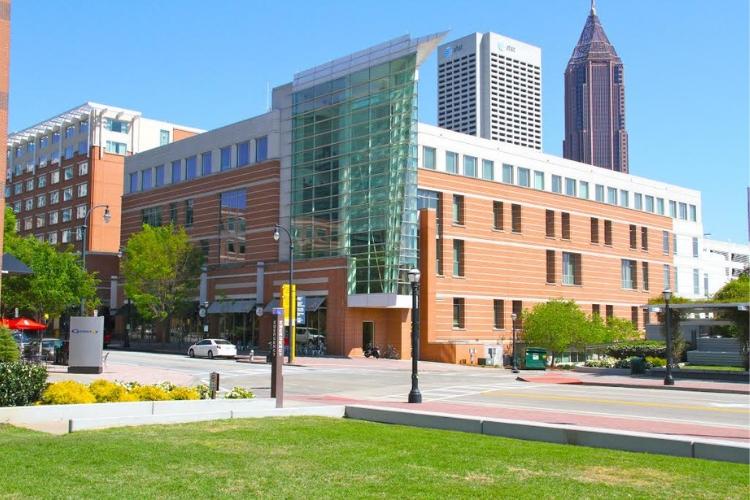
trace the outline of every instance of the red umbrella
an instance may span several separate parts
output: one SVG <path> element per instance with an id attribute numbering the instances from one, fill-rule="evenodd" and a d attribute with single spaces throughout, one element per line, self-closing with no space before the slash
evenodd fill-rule
<path id="1" fill-rule="evenodd" d="M 8 326 L 13 329 L 22 330 L 44 330 L 48 327 L 44 324 L 39 323 L 27 318 L 16 318 L 8 320 Z"/>

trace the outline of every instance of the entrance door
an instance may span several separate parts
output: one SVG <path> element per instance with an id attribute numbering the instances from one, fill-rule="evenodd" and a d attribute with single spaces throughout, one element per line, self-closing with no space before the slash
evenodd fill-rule
<path id="1" fill-rule="evenodd" d="M 364 321 L 362 324 L 362 348 L 364 349 L 368 347 L 369 345 L 374 343 L 374 322 L 370 321 Z"/>

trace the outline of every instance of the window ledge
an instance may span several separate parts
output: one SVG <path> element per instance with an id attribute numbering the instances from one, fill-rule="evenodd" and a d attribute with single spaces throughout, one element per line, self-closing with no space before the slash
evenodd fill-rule
<path id="1" fill-rule="evenodd" d="M 451 277 L 455 279 L 459 279 L 464 280 L 466 279 L 466 276 L 464 275 L 452 275 Z"/>
<path id="2" fill-rule="evenodd" d="M 455 227 L 460 227 L 465 228 L 465 224 L 464 223 L 452 222 L 452 226 Z"/>
<path id="3" fill-rule="evenodd" d="M 459 327 L 453 326 L 452 329 L 454 331 L 464 331 L 466 330 L 465 327 Z"/>
<path id="4" fill-rule="evenodd" d="M 502 233 L 506 232 L 504 231 L 506 230 L 493 227 L 491 230 L 494 232 Z"/>
<path id="5" fill-rule="evenodd" d="M 579 288 L 583 286 L 582 284 L 571 284 L 561 283 L 561 286 L 568 287 L 579 287 Z"/>

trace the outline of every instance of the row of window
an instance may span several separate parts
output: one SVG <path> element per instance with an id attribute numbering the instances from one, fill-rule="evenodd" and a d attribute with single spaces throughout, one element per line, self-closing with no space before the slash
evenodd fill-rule
<path id="1" fill-rule="evenodd" d="M 88 183 L 86 182 L 77 185 L 74 192 L 74 186 L 65 187 L 62 191 L 62 201 L 65 202 L 73 200 L 75 191 L 78 198 L 85 198 L 88 194 Z M 17 214 L 23 211 L 32 211 L 35 207 L 35 198 L 31 197 L 24 200 L 18 200 L 13 203 L 13 211 Z M 59 204 L 61 191 L 51 191 L 49 194 L 49 205 Z M 36 196 L 36 208 L 42 208 L 47 206 L 47 193 Z"/>
<path id="2" fill-rule="evenodd" d="M 61 130 L 56 130 L 52 134 L 43 136 L 33 142 L 28 142 L 15 147 L 14 158 L 19 158 L 28 153 L 33 154 L 37 149 L 42 150 L 52 145 L 60 143 L 61 137 Z M 76 124 L 67 125 L 64 129 L 64 136 L 67 141 L 78 135 L 87 135 L 89 131 L 89 124 L 88 120 L 83 120 Z"/>
<path id="3" fill-rule="evenodd" d="M 36 239 L 42 242 L 46 241 L 52 245 L 72 243 L 74 241 L 83 241 L 83 226 L 78 226 L 73 229 L 65 229 L 61 231 L 53 231 L 46 234 L 46 239 L 44 233 L 38 233 L 34 235 Z"/>
<path id="4" fill-rule="evenodd" d="M 19 195 L 25 192 L 32 192 L 35 188 L 45 188 L 47 185 L 48 177 L 46 173 L 33 178 L 33 177 L 21 182 L 14 183 L 11 191 L 11 186 L 6 186 L 5 191 L 5 198 L 11 197 L 11 192 L 14 195 Z M 56 170 L 49 173 L 49 183 L 52 185 L 59 183 L 61 178 L 65 181 L 73 179 L 77 170 L 79 176 L 84 176 L 88 175 L 88 162 L 82 162 L 76 166 L 70 166 L 62 169 L 62 175 L 60 170 Z"/>
<path id="5" fill-rule="evenodd" d="M 25 217 L 23 220 L 23 226 L 18 227 L 26 231 L 36 228 L 41 228 L 47 225 L 55 225 L 59 223 L 66 223 L 73 220 L 73 208 L 66 208 L 66 209 L 51 211 L 46 214 L 39 214 L 34 217 Z M 87 210 L 87 205 L 83 204 L 75 207 L 75 218 L 79 220 L 85 218 Z"/>
<path id="6" fill-rule="evenodd" d="M 138 172 L 132 172 L 128 174 L 128 192 L 131 193 L 148 190 L 164 186 L 166 181 L 165 170 L 165 164 L 145 169 Z M 218 162 L 218 171 L 224 171 L 250 164 L 250 140 L 233 145 L 229 145 L 219 149 Z M 195 179 L 198 175 L 198 155 L 193 155 L 181 160 L 173 160 L 170 165 L 170 178 L 172 184 Z M 206 151 L 200 155 L 200 176 L 206 176 L 215 172 L 214 151 Z M 255 139 L 255 163 L 267 160 L 268 156 L 268 139 L 266 135 Z"/>
<path id="7" fill-rule="evenodd" d="M 88 142 L 84 140 L 79 143 L 78 148 L 71 145 L 66 147 L 62 153 L 62 159 L 68 160 L 73 158 L 78 155 L 88 156 Z M 35 169 L 35 162 L 28 162 L 25 166 L 21 163 L 16 163 L 11 170 L 9 167 L 6 172 L 6 178 L 9 182 L 15 177 L 22 175 L 24 171 L 28 173 L 34 173 Z M 48 163 L 51 165 L 59 164 L 61 157 L 61 152 L 57 150 L 48 155 L 45 154 L 39 155 L 38 168 L 44 168 Z"/>
<path id="8" fill-rule="evenodd" d="M 669 200 L 640 193 L 632 193 L 627 190 L 595 184 L 593 200 L 609 204 L 663 215 L 667 215 L 667 206 L 664 202 L 668 201 L 668 213 L 670 217 L 697 222 L 697 205 Z M 462 155 L 463 163 L 459 163 L 461 156 L 457 152 L 445 151 L 445 172 L 459 174 L 460 169 L 462 175 L 492 181 L 497 179 L 493 160 L 480 159 L 469 155 Z M 547 190 L 545 172 L 503 163 L 498 180 L 504 183 L 541 190 Z M 553 174 L 550 177 L 549 191 L 583 199 L 592 199 L 589 182 Z M 422 168 L 437 170 L 437 149 L 432 147 L 422 146 Z"/>

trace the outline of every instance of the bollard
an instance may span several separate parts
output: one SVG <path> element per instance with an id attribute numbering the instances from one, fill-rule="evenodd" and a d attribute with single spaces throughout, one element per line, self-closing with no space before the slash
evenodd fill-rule
<path id="1" fill-rule="evenodd" d="M 219 373 L 215 372 L 211 372 L 209 380 L 210 399 L 216 399 L 216 394 L 219 389 L 220 378 Z"/>

